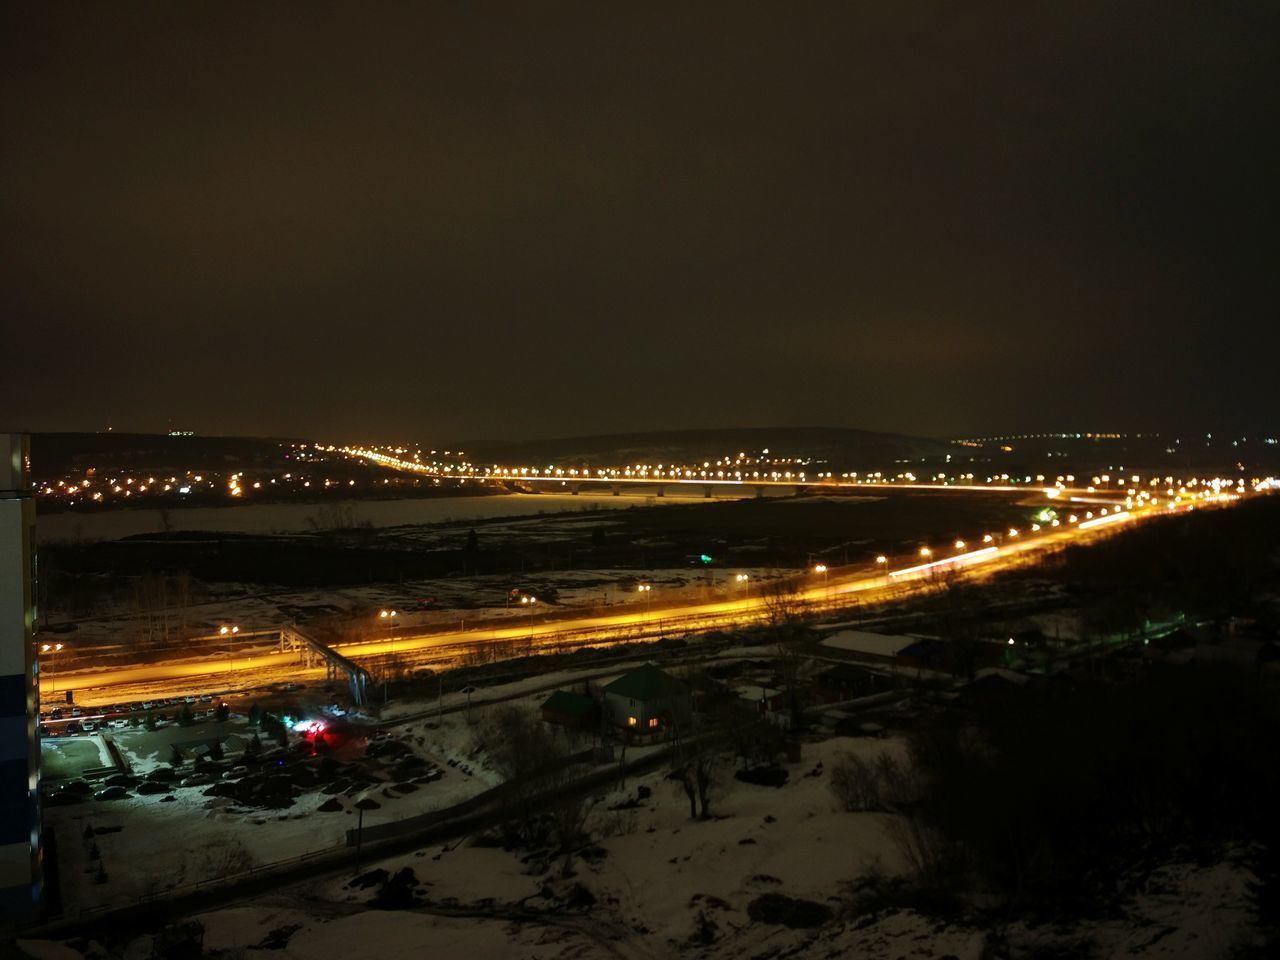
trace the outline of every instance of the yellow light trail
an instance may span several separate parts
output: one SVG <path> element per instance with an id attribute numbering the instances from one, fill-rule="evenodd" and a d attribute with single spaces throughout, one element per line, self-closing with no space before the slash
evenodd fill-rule
<path id="1" fill-rule="evenodd" d="M 338 644 L 333 649 L 355 660 L 395 653 L 425 655 L 507 641 L 522 641 L 545 648 L 574 644 L 628 640 L 702 631 L 759 622 L 769 617 L 771 596 L 743 596 L 729 600 L 703 601 L 646 609 L 644 603 L 624 612 L 565 619 L 526 620 L 513 626 L 506 624 Z M 865 595 L 870 602 L 878 595 L 900 596 L 901 586 L 919 581 L 932 588 L 931 575 L 946 568 L 967 570 L 980 567 L 988 573 L 1011 566 L 1029 555 L 1048 552 L 1072 542 L 1090 539 L 1099 528 L 1167 513 L 1155 504 L 1140 511 L 1123 511 L 1070 526 L 1050 527 L 1038 535 L 1026 535 L 954 556 L 890 571 L 884 565 L 831 576 L 827 582 L 797 589 L 787 597 L 811 612 L 845 609 L 852 594 Z M 58 682 L 83 690 L 117 685 L 288 669 L 300 676 L 319 674 L 299 668 L 294 653 L 276 653 L 240 658 L 231 663 L 218 659 L 134 666 L 103 671 L 58 674 Z M 1189 502 L 1166 509 L 1191 510 L 1199 504 Z"/>

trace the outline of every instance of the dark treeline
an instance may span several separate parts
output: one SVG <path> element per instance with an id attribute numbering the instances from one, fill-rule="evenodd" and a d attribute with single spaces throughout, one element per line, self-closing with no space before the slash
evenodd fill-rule
<path id="1" fill-rule="evenodd" d="M 912 737 L 912 753 L 922 792 L 911 813 L 912 846 L 924 879 L 938 889 L 982 888 L 1024 905 L 1053 909 L 1107 897 L 1127 872 L 1143 865 L 1185 859 L 1213 862 L 1232 849 L 1246 852 L 1275 838 L 1275 811 L 1280 809 L 1280 773 L 1273 751 L 1280 729 L 1280 704 L 1275 680 L 1253 670 L 1201 666 L 1159 668 L 1134 683 L 1120 685 L 1080 681 L 1050 682 L 966 723 L 946 722 L 928 725 Z"/>
<path id="2" fill-rule="evenodd" d="M 1280 588 L 1280 497 L 1272 496 L 1247 500 L 1229 509 L 1206 509 L 1143 523 L 1101 543 L 1068 548 L 1051 567 L 1051 573 L 1078 592 L 1135 615 L 1170 612 L 1211 619 L 1260 613 L 1258 598 Z"/>

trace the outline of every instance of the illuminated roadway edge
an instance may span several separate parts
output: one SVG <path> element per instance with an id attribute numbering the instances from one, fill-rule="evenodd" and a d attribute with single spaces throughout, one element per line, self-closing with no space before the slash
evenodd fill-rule
<path id="1" fill-rule="evenodd" d="M 364 448 L 344 447 L 340 452 L 370 461 L 384 467 L 431 478 L 481 482 L 551 483 L 566 486 L 592 484 L 603 486 L 634 484 L 639 485 L 735 486 L 750 490 L 756 487 L 870 489 L 949 491 L 1028 492 L 1046 491 L 1046 484 L 1064 494 L 1093 494 L 1101 491 L 1087 487 L 1068 487 L 1061 483 L 1050 483 L 1041 475 L 1035 483 L 948 483 L 815 477 L 802 473 L 792 476 L 775 472 L 767 476 L 742 477 L 673 476 L 656 473 L 591 474 L 575 471 L 548 475 L 536 469 L 498 466 L 486 472 L 457 472 L 434 469 L 428 465 L 391 456 Z"/>
<path id="2" fill-rule="evenodd" d="M 554 621 L 528 621 L 512 626 L 480 627 L 468 630 L 430 633 L 335 645 L 334 650 L 354 659 L 394 654 L 443 653 L 446 648 L 463 649 L 494 642 L 523 641 L 537 647 L 552 648 L 569 639 L 578 645 L 610 640 L 629 640 L 703 631 L 764 621 L 769 617 L 771 597 L 757 595 L 725 600 Z M 1079 538 L 1081 534 L 1171 512 L 1166 509 L 1127 511 L 1084 521 L 1070 527 L 1040 533 L 906 567 L 875 573 L 864 570 L 799 590 L 787 598 L 810 612 L 846 608 L 853 594 L 872 601 L 877 593 L 895 593 L 899 585 L 930 580 L 942 571 L 980 568 L 986 574 L 1032 554 L 1052 550 Z M 226 660 L 209 659 L 125 668 L 98 672 L 60 675 L 57 681 L 84 691 L 118 685 L 283 669 L 298 677 L 323 674 L 323 668 L 307 669 L 300 666 L 295 651 Z M 1204 505 L 1186 504 L 1178 512 Z"/>

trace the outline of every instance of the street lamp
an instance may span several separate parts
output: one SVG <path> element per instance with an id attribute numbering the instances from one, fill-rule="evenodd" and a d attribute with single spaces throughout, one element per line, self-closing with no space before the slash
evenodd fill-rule
<path id="1" fill-rule="evenodd" d="M 643 583 L 638 585 L 637 592 L 644 595 L 646 606 L 644 611 L 647 619 L 650 611 L 652 585 Z"/>
<path id="2" fill-rule="evenodd" d="M 229 670 L 234 672 L 234 660 L 233 649 L 231 643 L 231 638 L 239 633 L 240 629 L 238 625 L 222 625 L 219 629 L 219 634 L 228 638 L 228 648 Z"/>
<path id="3" fill-rule="evenodd" d="M 63 650 L 64 646 L 61 642 L 52 644 L 45 643 L 41 645 L 40 652 L 43 654 L 48 654 L 50 658 L 50 664 L 49 677 L 52 688 L 50 693 L 56 693 L 56 680 L 52 668 L 52 656 L 57 653 Z"/>
<path id="4" fill-rule="evenodd" d="M 966 547 L 966 542 L 962 539 L 957 539 L 954 544 L 955 549 L 958 551 L 963 551 Z"/>
<path id="5" fill-rule="evenodd" d="M 931 549 L 927 546 L 922 546 L 919 551 L 919 555 L 923 558 L 929 558 L 932 554 Z"/>
<path id="6" fill-rule="evenodd" d="M 394 639 L 394 634 L 398 612 L 396 609 L 390 608 L 380 609 L 378 616 L 378 621 L 386 625 L 386 636 L 390 639 Z M 385 682 L 384 684 L 384 700 L 385 698 Z"/>

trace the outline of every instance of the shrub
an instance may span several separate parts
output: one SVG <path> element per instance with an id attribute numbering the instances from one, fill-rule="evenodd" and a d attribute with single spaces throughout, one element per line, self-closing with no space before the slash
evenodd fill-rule
<path id="1" fill-rule="evenodd" d="M 833 764 L 829 786 L 843 809 L 850 812 L 878 810 L 883 808 L 880 778 L 875 767 L 860 757 L 850 754 L 844 754 Z"/>

